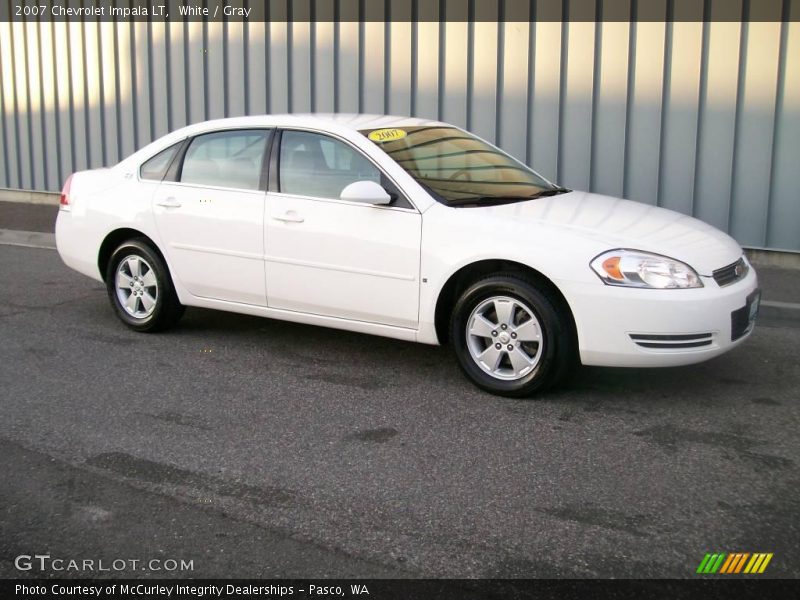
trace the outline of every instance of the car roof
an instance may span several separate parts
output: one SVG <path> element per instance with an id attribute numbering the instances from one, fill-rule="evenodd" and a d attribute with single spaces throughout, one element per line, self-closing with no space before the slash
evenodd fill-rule
<path id="1" fill-rule="evenodd" d="M 387 115 L 351 113 L 295 113 L 293 114 L 268 114 L 218 119 L 200 122 L 183 127 L 155 140 L 120 162 L 118 166 L 122 168 L 129 168 L 133 165 L 137 165 L 185 137 L 228 128 L 267 127 L 306 127 L 334 133 L 342 133 L 370 129 L 423 126 L 449 126 L 439 121 L 414 117 Z"/>
<path id="2" fill-rule="evenodd" d="M 333 123 L 356 130 L 396 127 L 406 127 L 440 125 L 447 125 L 439 121 L 415 117 L 358 113 L 310 113 L 299 115 L 281 115 L 285 117 L 297 116 L 303 118 L 315 119 L 319 121 Z"/>
<path id="3" fill-rule="evenodd" d="M 189 127 L 201 130 L 216 129 L 226 127 L 259 126 L 314 126 L 322 128 L 331 127 L 342 127 L 357 131 L 367 129 L 440 125 L 447 125 L 435 120 L 404 116 L 355 113 L 296 113 L 292 114 L 270 114 L 220 119 L 199 123 Z"/>

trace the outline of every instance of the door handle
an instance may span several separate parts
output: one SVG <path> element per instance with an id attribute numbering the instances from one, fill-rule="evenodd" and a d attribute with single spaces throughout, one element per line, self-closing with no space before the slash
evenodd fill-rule
<path id="1" fill-rule="evenodd" d="M 179 202 L 176 198 L 171 196 L 163 199 L 156 202 L 157 205 L 168 208 L 176 208 L 181 206 L 181 202 Z"/>
<path id="2" fill-rule="evenodd" d="M 285 222 L 289 222 L 300 223 L 304 222 L 304 218 L 296 212 L 291 209 L 282 215 L 277 216 L 273 216 L 274 219 Z"/>

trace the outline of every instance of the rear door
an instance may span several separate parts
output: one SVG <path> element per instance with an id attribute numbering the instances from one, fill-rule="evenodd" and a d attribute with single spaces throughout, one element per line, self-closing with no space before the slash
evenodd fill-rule
<path id="1" fill-rule="evenodd" d="M 189 143 L 173 181 L 163 181 L 153 198 L 153 211 L 160 236 L 175 276 L 190 293 L 198 297 L 261 306 L 267 305 L 263 266 L 265 182 L 262 177 L 271 131 L 264 129 L 239 129 L 208 133 L 194 137 Z"/>

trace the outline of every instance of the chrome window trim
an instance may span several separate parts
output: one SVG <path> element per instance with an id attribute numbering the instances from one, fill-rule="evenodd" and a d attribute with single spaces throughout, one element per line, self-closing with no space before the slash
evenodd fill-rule
<path id="1" fill-rule="evenodd" d="M 244 188 L 233 188 L 221 186 L 214 186 L 181 182 L 165 181 L 161 181 L 162 185 L 176 186 L 184 188 L 189 188 L 214 191 L 219 191 L 245 193 L 255 195 L 266 195 L 265 190 L 256 189 L 256 190 Z"/>
<path id="2" fill-rule="evenodd" d="M 350 206 L 362 207 L 371 209 L 388 210 L 415 214 L 422 214 L 415 208 L 396 207 L 389 205 L 369 204 L 371 203 L 349 201 L 336 199 L 279 192 L 268 192 L 266 193 L 270 196 L 275 196 L 293 199 L 308 200 L 312 201 L 332 203 Z"/>

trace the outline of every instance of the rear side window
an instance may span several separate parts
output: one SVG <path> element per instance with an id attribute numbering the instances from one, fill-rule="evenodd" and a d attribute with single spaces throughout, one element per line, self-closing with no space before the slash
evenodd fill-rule
<path id="1" fill-rule="evenodd" d="M 141 165 L 140 172 L 141 179 L 162 181 L 171 163 L 181 146 L 183 142 L 181 141 L 163 150 Z"/>
<path id="2" fill-rule="evenodd" d="M 238 130 L 204 134 L 194 138 L 187 149 L 183 162 L 180 181 L 184 183 L 232 188 L 247 190 L 259 190 L 263 160 L 268 134 L 267 130 Z"/>

